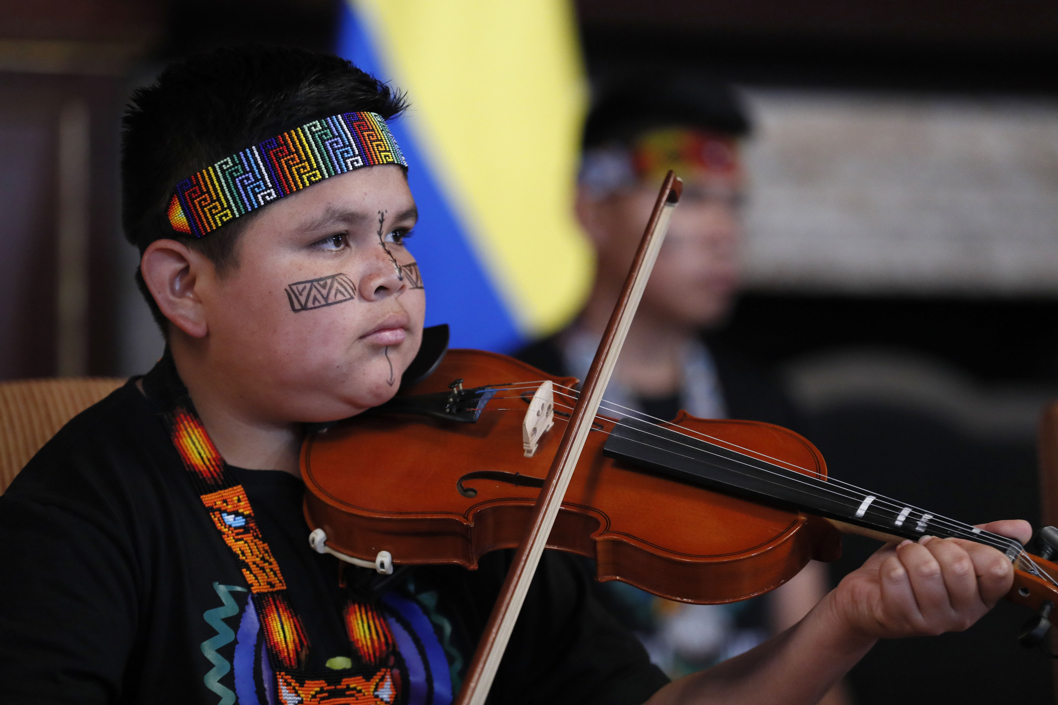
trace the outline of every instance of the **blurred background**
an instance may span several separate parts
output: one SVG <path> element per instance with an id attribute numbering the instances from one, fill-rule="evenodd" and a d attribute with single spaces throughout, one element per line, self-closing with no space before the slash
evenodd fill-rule
<path id="1" fill-rule="evenodd" d="M 208 0 L 1 0 L 0 16 L 0 380 L 71 375 L 130 375 L 148 370 L 163 345 L 131 280 L 138 256 L 120 235 L 119 120 L 129 91 L 150 82 L 166 62 L 206 47 L 251 42 L 280 43 L 339 53 L 409 91 L 413 105 L 397 136 L 411 163 L 412 187 L 424 216 L 411 247 L 426 272 L 431 322 L 451 322 L 454 344 L 505 351 L 562 327 L 580 306 L 591 275 L 590 257 L 570 214 L 580 122 L 595 87 L 641 71 L 689 71 L 735 83 L 756 124 L 745 148 L 751 184 L 744 214 L 743 289 L 726 333 L 778 375 L 806 416 L 834 475 L 968 522 L 1018 515 L 1039 523 L 1036 432 L 1040 411 L 1058 395 L 1058 56 L 1058 7 L 1046 0 L 841 0 L 759 1 L 626 0 L 522 3 L 305 0 Z M 880 645 L 851 676 L 855 702 L 1052 702 L 1049 661 L 1015 644 L 1025 611 L 1004 604 L 968 634 Z M 849 539 L 834 579 L 874 550 L 869 542 Z"/>

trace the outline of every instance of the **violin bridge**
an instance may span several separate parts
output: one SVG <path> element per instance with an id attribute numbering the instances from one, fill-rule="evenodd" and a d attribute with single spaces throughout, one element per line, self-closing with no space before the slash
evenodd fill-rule
<path id="1" fill-rule="evenodd" d="M 523 448 L 525 457 L 532 457 L 536 452 L 540 438 L 554 425 L 554 396 L 553 385 L 551 381 L 545 381 L 535 392 L 523 421 Z"/>

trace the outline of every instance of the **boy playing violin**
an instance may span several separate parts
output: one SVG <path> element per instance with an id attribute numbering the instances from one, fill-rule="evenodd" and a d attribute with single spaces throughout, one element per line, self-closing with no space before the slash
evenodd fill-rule
<path id="1" fill-rule="evenodd" d="M 342 60 L 298 51 L 256 47 L 221 50 L 173 66 L 151 87 L 137 92 L 125 120 L 123 173 L 125 234 L 142 250 L 140 276 L 148 301 L 167 336 L 167 351 L 156 367 L 73 420 L 32 460 L 0 501 L 0 700 L 33 702 L 446 703 L 456 694 L 510 559 L 504 551 L 486 555 L 478 572 L 453 566 L 419 567 L 383 580 L 309 548 L 297 459 L 306 424 L 351 417 L 392 397 L 421 343 L 425 297 L 415 260 L 405 246 L 417 218 L 403 156 L 385 125 L 403 110 L 402 97 Z M 995 549 L 956 540 L 928 539 L 884 548 L 822 600 L 798 625 L 740 657 L 671 684 L 650 662 L 638 642 L 597 605 L 577 562 L 558 552 L 546 552 L 492 691 L 494 702 L 814 702 L 879 639 L 966 629 L 1010 588 L 1011 563 Z M 988 528 L 1027 541 L 1025 522 L 998 522 Z"/>

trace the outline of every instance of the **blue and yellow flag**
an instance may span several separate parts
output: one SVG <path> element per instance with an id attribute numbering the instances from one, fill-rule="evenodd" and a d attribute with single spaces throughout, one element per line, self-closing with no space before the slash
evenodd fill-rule
<path id="1" fill-rule="evenodd" d="M 409 163 L 409 182 L 421 215 L 409 248 L 421 265 L 427 294 L 427 325 L 449 323 L 453 346 L 507 351 L 530 338 L 555 330 L 576 313 L 586 294 L 591 272 L 590 252 L 576 226 L 572 208 L 580 129 L 587 95 L 572 5 L 564 0 L 524 2 L 456 0 L 347 0 L 337 52 L 364 70 L 409 93 L 410 107 L 404 118 L 390 126 Z"/>

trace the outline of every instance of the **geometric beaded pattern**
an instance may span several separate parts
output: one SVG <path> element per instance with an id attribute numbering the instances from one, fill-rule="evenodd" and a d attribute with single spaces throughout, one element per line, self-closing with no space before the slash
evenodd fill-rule
<path id="1" fill-rule="evenodd" d="M 242 486 L 236 486 L 200 496 L 215 526 L 238 560 L 241 570 L 253 593 L 272 592 L 287 589 L 278 565 L 269 548 L 261 536 L 253 516 L 249 501 Z"/>
<path id="2" fill-rule="evenodd" d="M 360 673 L 336 671 L 305 679 L 291 672 L 301 668 L 309 648 L 309 639 L 301 620 L 293 609 L 280 568 L 256 523 L 249 499 L 215 447 L 177 376 L 174 366 L 169 375 L 160 375 L 161 393 L 167 408 L 160 415 L 167 426 L 170 437 L 215 527 L 234 556 L 253 595 L 254 604 L 273 666 L 276 686 L 289 698 L 283 702 L 314 703 L 369 703 L 390 705 L 400 700 L 402 685 L 396 663 L 397 647 L 388 624 L 377 607 L 348 600 L 343 616 L 354 654 L 358 656 Z M 163 364 L 172 364 L 171 359 L 163 358 Z"/>
<path id="3" fill-rule="evenodd" d="M 407 167 L 407 162 L 382 117 L 372 112 L 349 112 L 310 122 L 217 162 L 179 183 L 171 197 L 165 215 L 174 232 L 200 238 L 236 218 L 324 179 L 368 166 L 395 164 Z"/>
<path id="4" fill-rule="evenodd" d="M 309 641 L 300 620 L 295 613 L 286 592 L 255 595 L 255 606 L 270 654 L 278 661 L 282 668 L 294 670 L 300 667 L 307 652 Z"/>
<path id="5" fill-rule="evenodd" d="M 396 650 L 394 638 L 387 622 L 379 610 L 371 605 L 351 600 L 346 605 L 345 614 L 346 628 L 352 644 L 356 650 L 361 662 L 367 667 L 379 667 L 393 665 L 389 662 Z"/>
<path id="6" fill-rule="evenodd" d="M 207 486 L 218 486 L 224 484 L 224 462 L 196 415 L 181 407 L 178 407 L 168 414 L 166 419 L 170 426 L 171 438 L 185 466 L 199 481 Z"/>
<path id="7" fill-rule="evenodd" d="M 381 669 L 370 676 L 346 676 L 339 679 L 309 679 L 301 681 L 290 674 L 279 673 L 277 679 L 280 702 L 302 705 L 322 705 L 326 703 L 334 703 L 344 705 L 391 705 L 399 700 L 400 692 L 393 678 L 395 671 L 388 669 Z"/>

